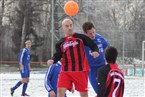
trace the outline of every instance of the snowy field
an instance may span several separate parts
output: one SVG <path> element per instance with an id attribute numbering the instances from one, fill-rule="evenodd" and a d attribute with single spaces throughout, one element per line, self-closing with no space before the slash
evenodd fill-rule
<path id="1" fill-rule="evenodd" d="M 124 97 L 145 97 L 145 82 L 144 77 L 136 77 L 126 76 L 125 79 L 125 92 Z M 27 93 L 31 95 L 30 97 L 48 97 L 47 94 L 47 92 L 44 87 L 44 81 L 45 73 L 39 72 L 33 72 L 32 74 L 31 72 L 30 82 L 28 86 Z M 1 95 L 0 97 L 12 97 L 10 95 L 10 87 L 11 87 L 15 84 L 17 83 L 20 78 L 20 76 L 19 72 L 14 72 L 10 73 L 11 72 L 7 73 L 1 73 L 0 76 L 1 79 L 0 80 L 1 86 L 0 91 L 0 95 Z M 13 97 L 22 97 L 20 96 L 21 94 L 22 86 L 20 86 L 15 92 Z M 67 91 L 67 96 L 70 97 L 78 97 L 79 95 L 77 91 L 76 90 L 73 94 Z M 95 95 L 89 83 L 89 97 L 94 97 Z"/>
<path id="2" fill-rule="evenodd" d="M 11 97 L 10 92 L 10 88 L 16 84 L 20 79 L 21 78 L 19 72 L 17 71 L 19 71 L 17 66 L 9 65 L 2 65 L 0 64 L 0 97 Z M 47 66 L 35 67 L 37 66 L 31 68 L 33 69 L 30 76 L 30 81 L 28 85 L 28 88 L 26 92 L 27 93 L 31 96 L 29 97 L 49 97 L 47 96 L 48 94 L 46 90 L 45 91 L 44 82 L 45 73 L 47 70 Z M 125 76 L 125 90 L 124 97 L 145 97 L 145 77 L 137 76 Z M 21 97 L 22 85 L 15 91 L 15 92 L 13 97 Z M 67 92 L 67 96 L 70 97 L 79 97 L 79 94 L 76 90 L 73 94 L 68 91 Z M 95 94 L 90 85 L 89 83 L 89 97 L 95 97 Z"/>

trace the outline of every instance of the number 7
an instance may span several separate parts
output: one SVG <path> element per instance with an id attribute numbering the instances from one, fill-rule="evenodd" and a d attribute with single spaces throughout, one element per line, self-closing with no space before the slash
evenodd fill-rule
<path id="1" fill-rule="evenodd" d="M 117 83 L 117 86 L 114 90 L 112 94 L 112 97 L 117 97 L 115 95 L 118 88 L 120 84 L 120 81 L 122 80 L 115 78 L 114 81 L 114 83 Z"/>

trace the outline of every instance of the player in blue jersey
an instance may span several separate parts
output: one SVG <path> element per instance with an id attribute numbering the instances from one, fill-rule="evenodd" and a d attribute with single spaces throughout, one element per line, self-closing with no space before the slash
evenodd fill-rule
<path id="1" fill-rule="evenodd" d="M 60 61 L 59 61 L 53 65 L 50 66 L 47 71 L 45 77 L 44 83 L 45 87 L 48 92 L 48 97 L 57 97 L 57 84 L 59 73 L 60 73 L 61 65 Z M 74 90 L 71 86 L 70 88 L 70 89 L 73 94 Z M 65 97 L 68 97 L 66 95 L 65 93 Z"/>
<path id="2" fill-rule="evenodd" d="M 10 88 L 11 94 L 12 97 L 13 95 L 15 90 L 22 84 L 23 84 L 22 92 L 21 96 L 30 96 L 24 92 L 26 92 L 26 91 L 29 80 L 30 72 L 31 71 L 30 64 L 30 55 L 31 41 L 29 40 L 28 39 L 25 43 L 25 48 L 23 48 L 20 52 L 18 60 L 19 64 L 19 68 L 21 76 L 21 80 L 19 81 L 18 82 L 14 87 Z"/>
<path id="3" fill-rule="evenodd" d="M 88 58 L 90 68 L 89 75 L 89 79 L 91 84 L 93 88 L 96 93 L 97 96 L 98 87 L 97 76 L 98 67 L 99 68 L 105 65 L 104 51 L 107 46 L 109 46 L 109 44 L 105 38 L 100 35 L 101 34 L 96 33 L 96 30 L 94 24 L 90 22 L 85 22 L 82 26 L 82 28 L 84 32 L 84 34 L 91 38 L 98 47 L 99 49 L 99 56 L 97 58 L 93 58 L 91 55 L 92 52 L 89 47 L 85 47 L 86 54 Z"/>

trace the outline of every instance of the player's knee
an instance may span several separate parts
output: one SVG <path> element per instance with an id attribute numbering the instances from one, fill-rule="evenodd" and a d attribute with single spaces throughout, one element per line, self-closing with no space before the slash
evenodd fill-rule
<path id="1" fill-rule="evenodd" d="M 29 79 L 26 79 L 25 83 L 28 83 L 29 81 Z"/>
<path id="2" fill-rule="evenodd" d="M 27 84 L 29 82 L 29 78 L 27 78 Z"/>
<path id="3" fill-rule="evenodd" d="M 58 93 L 57 97 L 64 97 L 66 90 L 65 88 L 58 88 L 57 93 L 58 91 Z"/>
<path id="4" fill-rule="evenodd" d="M 28 83 L 29 81 L 29 79 L 25 78 L 24 78 L 20 81 L 23 83 Z"/>
<path id="5" fill-rule="evenodd" d="M 80 92 L 80 96 L 83 97 L 88 97 L 88 93 L 86 92 Z"/>
<path id="6" fill-rule="evenodd" d="M 25 83 L 25 80 L 23 79 L 20 81 L 23 83 Z"/>

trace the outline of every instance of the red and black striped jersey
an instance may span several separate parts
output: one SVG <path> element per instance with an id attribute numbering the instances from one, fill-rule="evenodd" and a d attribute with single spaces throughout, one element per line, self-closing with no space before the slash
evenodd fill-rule
<path id="1" fill-rule="evenodd" d="M 106 91 L 105 95 L 108 97 L 123 97 L 124 89 L 124 77 L 121 70 L 115 65 L 117 64 L 112 64 L 110 65 L 111 69 L 108 74 L 106 84 Z"/>
<path id="2" fill-rule="evenodd" d="M 107 65 L 106 65 L 98 70 L 98 96 L 96 97 L 123 97 L 124 91 L 124 77 L 122 71 L 118 68 L 116 64 L 109 64 Z"/>
<path id="3" fill-rule="evenodd" d="M 98 48 L 96 44 L 88 37 L 82 34 L 75 33 L 71 35 L 72 36 L 62 38 L 56 45 L 56 52 L 53 57 L 54 63 L 61 59 L 62 59 L 62 64 L 61 71 L 88 71 L 89 69 L 88 60 L 85 54 L 84 47 L 84 45 L 88 46 L 94 51 L 98 51 Z"/>

